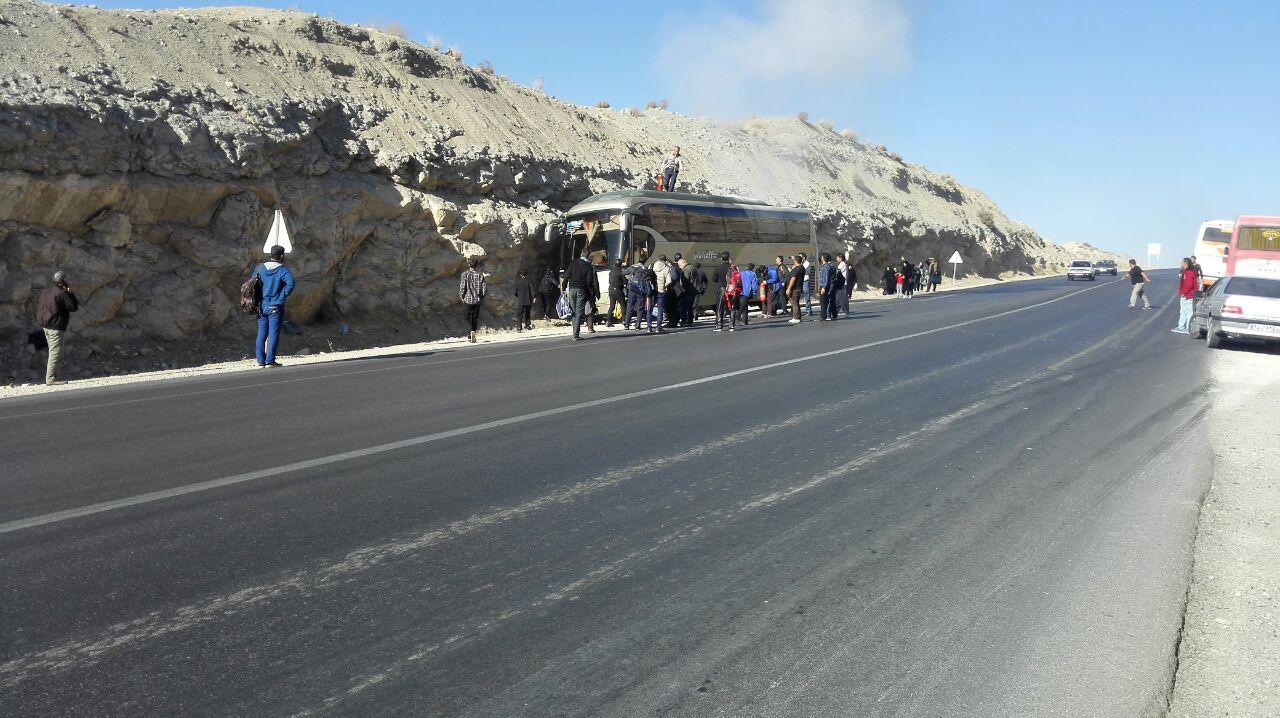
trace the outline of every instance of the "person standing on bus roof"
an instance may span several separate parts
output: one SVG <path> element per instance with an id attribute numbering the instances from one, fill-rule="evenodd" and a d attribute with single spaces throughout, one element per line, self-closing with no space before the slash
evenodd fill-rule
<path id="1" fill-rule="evenodd" d="M 580 256 L 571 263 L 566 273 L 564 290 L 572 313 L 572 339 L 576 341 L 580 340 L 580 328 L 587 310 L 587 306 L 591 299 L 591 285 L 596 282 L 595 270 L 589 260 L 587 251 L 584 249 Z M 590 326 L 588 331 L 594 331 Z"/>
<path id="2" fill-rule="evenodd" d="M 663 191 L 674 193 L 678 176 L 682 168 L 681 147 L 675 146 L 669 154 L 665 158 L 661 168 Z"/>
<path id="3" fill-rule="evenodd" d="M 1151 304 L 1145 293 L 1145 283 L 1150 282 L 1149 278 L 1144 271 L 1137 263 L 1135 259 L 1129 259 L 1130 268 L 1128 272 L 1132 287 L 1129 303 L 1130 310 L 1136 309 L 1137 300 L 1141 297 L 1143 304 L 1143 309 L 1147 310 L 1151 309 Z"/>
<path id="4" fill-rule="evenodd" d="M 792 318 L 788 320 L 788 324 L 797 324 L 801 322 L 801 298 L 805 281 L 805 270 L 800 254 L 792 257 L 793 265 L 787 280 L 786 293 L 791 306 Z"/>

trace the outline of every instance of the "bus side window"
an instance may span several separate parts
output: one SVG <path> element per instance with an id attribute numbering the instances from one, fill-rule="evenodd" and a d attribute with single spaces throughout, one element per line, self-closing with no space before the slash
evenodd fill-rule
<path id="1" fill-rule="evenodd" d="M 810 229 L 810 223 L 807 217 L 798 214 L 787 216 L 786 225 L 787 241 L 791 243 L 800 244 L 809 244 L 812 240 Z"/>
<path id="2" fill-rule="evenodd" d="M 716 207 L 707 207 L 691 206 L 685 208 L 690 242 L 721 243 L 725 241 L 725 230 L 723 209 Z"/>
<path id="3" fill-rule="evenodd" d="M 724 208 L 723 212 L 726 235 L 726 241 L 742 243 L 754 243 L 760 241 L 770 241 L 758 239 L 756 225 L 746 210 L 739 208 Z"/>
<path id="4" fill-rule="evenodd" d="M 753 221 L 759 242 L 766 243 L 787 243 L 787 232 L 783 213 L 761 210 L 748 210 L 747 214 Z"/>
<path id="5" fill-rule="evenodd" d="M 689 228 L 686 221 L 686 216 L 683 207 L 673 205 L 651 204 L 646 206 L 642 215 L 639 219 L 641 223 L 654 229 L 668 241 L 675 242 L 689 242 Z"/>

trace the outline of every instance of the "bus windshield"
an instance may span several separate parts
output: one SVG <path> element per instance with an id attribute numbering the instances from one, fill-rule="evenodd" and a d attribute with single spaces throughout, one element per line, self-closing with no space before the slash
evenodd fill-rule
<path id="1" fill-rule="evenodd" d="M 1240 227 L 1238 231 L 1237 250 L 1255 251 L 1280 252 L 1280 227 L 1267 227 L 1254 226 L 1250 227 Z"/>
<path id="2" fill-rule="evenodd" d="M 1227 244 L 1231 241 L 1231 230 L 1226 230 L 1214 227 L 1205 227 L 1201 240 L 1201 242 Z"/>
<path id="3" fill-rule="evenodd" d="M 565 255 L 562 259 L 562 266 L 566 266 L 585 249 L 592 264 L 598 266 L 607 266 L 609 259 L 621 257 L 623 240 L 620 222 L 622 216 L 616 211 L 599 212 L 577 215 L 566 218 L 564 230 L 565 234 Z"/>

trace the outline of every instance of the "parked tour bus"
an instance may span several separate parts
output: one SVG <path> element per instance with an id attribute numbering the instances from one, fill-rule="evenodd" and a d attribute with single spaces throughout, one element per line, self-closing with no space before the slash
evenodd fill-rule
<path id="1" fill-rule="evenodd" d="M 547 225 L 545 239 L 556 244 L 561 272 L 585 249 L 597 272 L 602 297 L 607 296 L 607 269 L 616 258 L 629 265 L 638 260 L 652 264 L 660 254 L 672 259 L 678 252 L 691 264 L 700 262 L 709 279 L 723 252 L 728 251 L 741 268 L 751 261 L 759 266 L 772 264 L 775 256 L 804 253 L 816 264 L 816 234 L 808 210 L 772 206 L 760 201 L 736 197 L 636 190 L 623 190 L 593 196 L 572 207 L 560 220 Z M 705 297 L 704 302 L 714 303 L 714 297 Z"/>
<path id="2" fill-rule="evenodd" d="M 1227 255 L 1226 276 L 1247 276 L 1280 279 L 1280 216 L 1240 216 L 1236 220 Z"/>
<path id="3" fill-rule="evenodd" d="M 1226 276 L 1226 258 L 1234 227 L 1234 222 L 1227 220 L 1210 220 L 1203 222 L 1200 226 L 1193 253 L 1202 269 L 1201 281 L 1204 289 L 1210 287 L 1219 279 Z"/>

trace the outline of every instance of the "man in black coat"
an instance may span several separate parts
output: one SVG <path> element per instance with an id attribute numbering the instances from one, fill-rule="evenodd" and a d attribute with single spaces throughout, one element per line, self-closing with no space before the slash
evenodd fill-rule
<path id="1" fill-rule="evenodd" d="M 717 296 L 716 315 L 716 329 L 722 329 L 726 314 L 732 309 L 725 296 L 725 288 L 729 281 L 731 269 L 729 261 L 730 253 L 726 251 L 721 253 L 721 262 L 716 268 L 711 278 L 710 286 Z"/>
<path id="2" fill-rule="evenodd" d="M 528 278 L 528 270 L 523 268 L 518 271 L 518 276 L 513 286 L 513 291 L 517 305 L 517 331 L 521 332 L 527 329 L 532 329 L 531 314 L 535 293 L 532 281 Z"/>
<path id="3" fill-rule="evenodd" d="M 615 323 L 615 308 L 620 307 L 625 308 L 626 300 L 626 279 L 622 259 L 616 259 L 610 268 L 608 282 L 608 291 L 610 300 L 606 325 L 611 328 Z"/>

